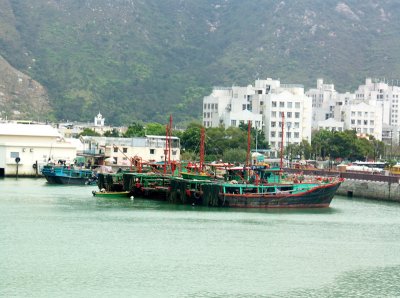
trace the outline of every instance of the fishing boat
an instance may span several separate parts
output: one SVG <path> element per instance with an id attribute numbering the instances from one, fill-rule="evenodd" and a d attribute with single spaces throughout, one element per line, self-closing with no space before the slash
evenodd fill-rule
<path id="1" fill-rule="evenodd" d="M 333 181 L 316 183 L 264 184 L 244 184 L 218 183 L 202 184 L 202 204 L 207 206 L 224 207 L 251 208 L 314 208 L 329 207 L 334 196 L 342 181 L 340 178 Z"/>
<path id="2" fill-rule="evenodd" d="M 128 191 L 107 191 L 103 189 L 99 191 L 92 191 L 92 193 L 94 197 L 109 198 L 128 198 L 130 194 L 130 192 Z"/>
<path id="3" fill-rule="evenodd" d="M 193 180 L 193 182 L 187 179 L 178 180 L 176 179 L 171 182 L 171 186 L 170 201 L 217 207 L 256 208 L 304 208 L 329 207 L 332 199 L 344 179 L 336 178 L 315 179 L 311 177 L 306 181 L 304 175 L 296 175 L 288 177 L 282 173 L 282 161 L 283 153 L 281 150 L 281 163 L 280 167 L 271 167 L 267 164 L 250 165 L 250 121 L 248 127 L 248 149 L 246 165 L 239 167 L 230 167 L 226 169 L 225 180 L 223 181 L 217 179 L 212 181 L 202 180 Z"/>
<path id="4" fill-rule="evenodd" d="M 71 166 L 57 165 L 53 165 L 49 164 L 44 166 L 41 170 L 41 172 L 44 176 L 49 184 L 55 184 L 80 185 L 95 185 L 97 181 L 97 176 L 92 170 L 88 169 L 75 168 Z"/>
<path id="5" fill-rule="evenodd" d="M 123 177 L 124 185 L 124 190 L 129 191 L 131 196 L 149 198 L 156 200 L 166 200 L 169 192 L 170 182 L 171 175 L 167 175 L 156 173 L 148 172 L 150 173 L 124 173 Z"/>

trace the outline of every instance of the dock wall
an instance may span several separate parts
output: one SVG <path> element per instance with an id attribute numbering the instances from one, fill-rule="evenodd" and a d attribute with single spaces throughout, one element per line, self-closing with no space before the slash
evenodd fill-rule
<path id="1" fill-rule="evenodd" d="M 323 176 L 340 177 L 346 179 L 342 183 L 337 192 L 338 195 L 363 198 L 375 200 L 400 202 L 400 176 L 389 176 L 366 173 L 354 172 L 343 172 L 333 171 L 311 170 L 285 169 L 285 172 L 296 173 L 303 172 L 304 175 L 313 176 Z"/>
<path id="2" fill-rule="evenodd" d="M 360 197 L 368 199 L 378 200 L 385 201 L 391 201 L 400 202 L 400 187 L 399 183 L 395 183 L 376 181 L 357 180 L 351 179 L 346 179 L 341 185 L 336 193 L 339 195 L 355 197 Z"/>

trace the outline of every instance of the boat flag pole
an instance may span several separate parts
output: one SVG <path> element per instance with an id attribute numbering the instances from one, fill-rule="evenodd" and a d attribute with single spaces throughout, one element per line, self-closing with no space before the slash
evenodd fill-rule
<path id="1" fill-rule="evenodd" d="M 247 174 L 247 178 L 249 181 L 250 167 L 250 157 L 251 139 L 250 137 L 251 133 L 251 122 L 249 119 L 248 123 L 248 127 L 247 144 L 247 151 L 246 162 Z"/>
<path id="2" fill-rule="evenodd" d="M 204 159 L 205 143 L 205 131 L 204 127 L 201 127 L 200 144 L 200 172 L 203 172 L 204 164 Z"/>
<path id="3" fill-rule="evenodd" d="M 282 121 L 281 128 L 282 132 L 281 141 L 280 163 L 280 176 L 282 175 L 283 169 L 283 155 L 284 139 L 284 112 L 280 112 L 282 113 Z"/>

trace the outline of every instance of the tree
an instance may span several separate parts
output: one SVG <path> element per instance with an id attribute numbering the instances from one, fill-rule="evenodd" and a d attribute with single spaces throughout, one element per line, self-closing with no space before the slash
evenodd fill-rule
<path id="1" fill-rule="evenodd" d="M 120 135 L 118 130 L 114 128 L 110 131 L 106 131 L 103 135 L 103 136 L 108 137 L 119 137 Z"/>
<path id="2" fill-rule="evenodd" d="M 253 127 L 252 126 L 250 130 L 251 138 L 251 146 L 252 148 L 263 149 L 269 149 L 269 145 L 265 138 L 265 135 L 262 130 L 259 130 Z M 239 126 L 239 128 L 243 131 L 248 132 L 248 123 L 240 123 Z M 257 140 L 257 145 L 256 143 Z"/>
<path id="3" fill-rule="evenodd" d="M 100 134 L 89 128 L 84 128 L 84 130 L 78 135 L 81 136 L 100 136 Z"/>
<path id="4" fill-rule="evenodd" d="M 139 123 L 135 122 L 134 122 L 130 125 L 129 125 L 127 130 L 124 134 L 123 136 L 127 138 L 136 137 L 144 137 L 145 135 L 145 130 L 143 125 Z"/>
<path id="5" fill-rule="evenodd" d="M 226 149 L 223 154 L 223 160 L 224 162 L 235 163 L 242 163 L 246 161 L 247 153 L 247 151 L 242 149 L 236 148 L 229 148 L 231 149 Z"/>
<path id="6" fill-rule="evenodd" d="M 200 151 L 198 150 L 200 143 L 200 138 L 201 124 L 195 123 L 190 123 L 187 128 L 181 135 L 181 147 L 186 151 Z"/>
<path id="7" fill-rule="evenodd" d="M 166 134 L 166 127 L 163 125 L 159 123 L 153 122 L 154 123 L 150 123 L 146 124 L 145 129 L 145 131 L 146 135 L 150 135 L 165 136 Z"/>

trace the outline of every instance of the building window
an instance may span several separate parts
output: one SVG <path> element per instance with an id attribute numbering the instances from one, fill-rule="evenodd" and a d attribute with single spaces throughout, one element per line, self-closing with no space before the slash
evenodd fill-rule
<path id="1" fill-rule="evenodd" d="M 276 101 L 272 101 L 272 107 L 277 107 L 277 105 Z"/>
<path id="2" fill-rule="evenodd" d="M 204 107 L 202 108 L 206 109 L 207 108 L 207 104 L 204 104 Z"/>
<path id="3" fill-rule="evenodd" d="M 172 150 L 172 155 L 177 155 L 177 150 Z"/>
<path id="4" fill-rule="evenodd" d="M 276 112 L 274 111 L 272 112 L 271 113 L 272 118 L 276 118 Z"/>
<path id="5" fill-rule="evenodd" d="M 279 107 L 283 108 L 285 106 L 284 103 L 285 102 L 279 102 Z"/>
<path id="6" fill-rule="evenodd" d="M 211 104 L 211 108 L 213 111 L 214 108 L 214 104 Z"/>
<path id="7" fill-rule="evenodd" d="M 155 154 L 155 149 L 150 149 L 150 154 L 153 155 Z"/>
<path id="8" fill-rule="evenodd" d="M 246 104 L 243 104 L 242 106 L 242 110 L 246 110 Z"/>
<path id="9" fill-rule="evenodd" d="M 207 114 L 205 112 L 204 111 L 203 116 L 205 119 Z"/>
<path id="10" fill-rule="evenodd" d="M 216 102 L 215 106 L 215 110 L 219 109 L 218 108 L 218 104 Z"/>
<path id="11" fill-rule="evenodd" d="M 15 158 L 19 157 L 19 152 L 10 152 L 10 156 L 11 158 Z"/>
<path id="12" fill-rule="evenodd" d="M 370 125 L 374 125 L 374 120 L 370 120 Z"/>
<path id="13" fill-rule="evenodd" d="M 299 112 L 295 112 L 295 118 L 298 118 L 296 119 L 300 118 L 300 113 Z"/>
<path id="14" fill-rule="evenodd" d="M 123 153 L 127 153 L 127 148 L 123 148 Z"/>
<path id="15" fill-rule="evenodd" d="M 353 110 L 351 113 L 352 118 L 353 117 L 355 117 L 355 112 Z"/>
<path id="16" fill-rule="evenodd" d="M 287 108 L 292 108 L 292 102 L 288 102 L 287 104 Z"/>
<path id="17" fill-rule="evenodd" d="M 271 127 L 276 127 L 276 122 L 274 121 L 271 122 Z"/>
<path id="18" fill-rule="evenodd" d="M 113 152 L 117 153 L 118 151 L 118 147 L 114 147 L 113 150 Z"/>
<path id="19" fill-rule="evenodd" d="M 362 112 L 360 111 L 356 114 L 360 117 L 362 116 Z"/>
<path id="20" fill-rule="evenodd" d="M 287 112 L 287 116 L 288 118 L 292 118 L 292 112 Z"/>
<path id="21" fill-rule="evenodd" d="M 294 134 L 294 138 L 299 138 L 299 132 L 295 132 Z"/>
<path id="22" fill-rule="evenodd" d="M 355 120 L 353 118 L 351 121 L 351 124 L 355 125 L 353 124 L 355 124 Z"/>
<path id="23" fill-rule="evenodd" d="M 297 109 L 300 108 L 300 102 L 296 102 L 295 105 L 296 110 Z"/>
<path id="24" fill-rule="evenodd" d="M 361 120 L 357 120 L 357 125 L 361 125 Z"/>
<path id="25" fill-rule="evenodd" d="M 364 120 L 364 125 L 368 125 L 368 120 Z"/>
<path id="26" fill-rule="evenodd" d="M 231 126 L 236 126 L 236 120 L 231 120 Z"/>
<path id="27" fill-rule="evenodd" d="M 299 122 L 295 122 L 294 124 L 294 128 L 299 128 L 300 126 L 299 127 Z"/>
<path id="28" fill-rule="evenodd" d="M 271 132 L 271 136 L 273 139 L 276 135 L 276 132 L 274 131 Z"/>

